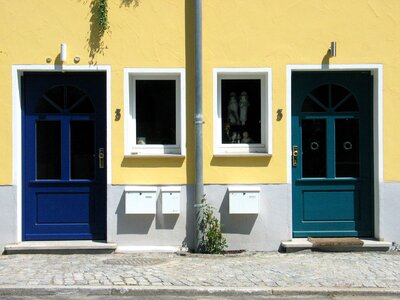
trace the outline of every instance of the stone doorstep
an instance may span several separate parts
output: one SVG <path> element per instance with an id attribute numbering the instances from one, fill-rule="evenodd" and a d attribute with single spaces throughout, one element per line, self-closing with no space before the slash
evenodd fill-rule
<path id="1" fill-rule="evenodd" d="M 388 251 L 392 245 L 392 243 L 388 242 L 379 241 L 371 239 L 360 239 L 364 242 L 362 246 L 322 246 L 314 247 L 312 243 L 307 240 L 307 238 L 295 238 L 288 241 L 281 241 L 281 248 L 284 252 L 289 253 L 296 252 L 304 250 L 316 250 L 336 252 L 349 251 Z"/>
<path id="2" fill-rule="evenodd" d="M 26 241 L 14 244 L 9 244 L 4 247 L 4 254 L 48 254 L 52 253 L 56 254 L 95 254 L 112 253 L 116 251 L 117 245 L 116 243 L 108 243 L 104 241 L 95 241 L 85 240 L 83 241 Z"/>

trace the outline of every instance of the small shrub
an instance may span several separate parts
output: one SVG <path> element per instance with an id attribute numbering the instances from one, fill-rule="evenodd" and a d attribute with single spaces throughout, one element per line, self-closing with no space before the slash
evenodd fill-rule
<path id="1" fill-rule="evenodd" d="M 214 208 L 206 202 L 206 198 L 203 198 L 202 203 L 202 218 L 200 224 L 200 228 L 203 234 L 201 244 L 201 251 L 206 253 L 215 254 L 221 254 L 227 246 L 226 240 L 223 236 L 221 230 L 221 225 L 219 221 L 214 215 Z"/>

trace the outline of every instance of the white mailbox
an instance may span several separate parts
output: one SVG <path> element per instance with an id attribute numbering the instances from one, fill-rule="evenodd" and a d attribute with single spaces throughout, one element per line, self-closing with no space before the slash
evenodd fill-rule
<path id="1" fill-rule="evenodd" d="M 179 186 L 171 186 L 169 187 L 162 187 L 161 189 L 162 201 L 162 214 L 179 214 L 180 212 L 181 187 Z"/>
<path id="2" fill-rule="evenodd" d="M 229 194 L 229 214 L 259 214 L 259 206 L 260 188 L 255 186 L 233 186 L 228 188 Z"/>
<path id="3" fill-rule="evenodd" d="M 125 187 L 125 214 L 156 214 L 156 201 L 157 187 Z"/>

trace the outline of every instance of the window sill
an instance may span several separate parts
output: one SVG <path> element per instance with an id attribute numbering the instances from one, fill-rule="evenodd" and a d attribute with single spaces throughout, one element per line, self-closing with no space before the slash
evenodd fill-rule
<path id="1" fill-rule="evenodd" d="M 272 154 L 266 153 L 214 153 L 213 156 L 216 157 L 272 157 Z"/>
<path id="2" fill-rule="evenodd" d="M 181 159 L 185 158 L 185 155 L 177 154 L 126 154 L 125 153 L 124 158 L 177 158 Z"/>

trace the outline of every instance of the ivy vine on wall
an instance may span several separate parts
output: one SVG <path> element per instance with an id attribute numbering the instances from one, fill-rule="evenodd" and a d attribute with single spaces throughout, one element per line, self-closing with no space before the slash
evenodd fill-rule
<path id="1" fill-rule="evenodd" d="M 104 42 L 104 35 L 110 31 L 109 18 L 108 19 L 109 0 L 90 0 L 90 28 L 87 40 L 88 44 L 89 54 L 90 59 L 89 62 L 91 64 L 96 64 L 96 54 L 104 54 L 104 50 L 108 48 L 107 47 Z M 138 7 L 141 1 L 142 0 L 121 0 L 121 6 L 128 7 Z"/>
<path id="2" fill-rule="evenodd" d="M 101 35 L 102 35 L 107 31 L 109 27 L 108 20 L 108 5 L 107 0 L 97 0 L 99 1 L 98 6 L 98 12 L 99 30 Z"/>

